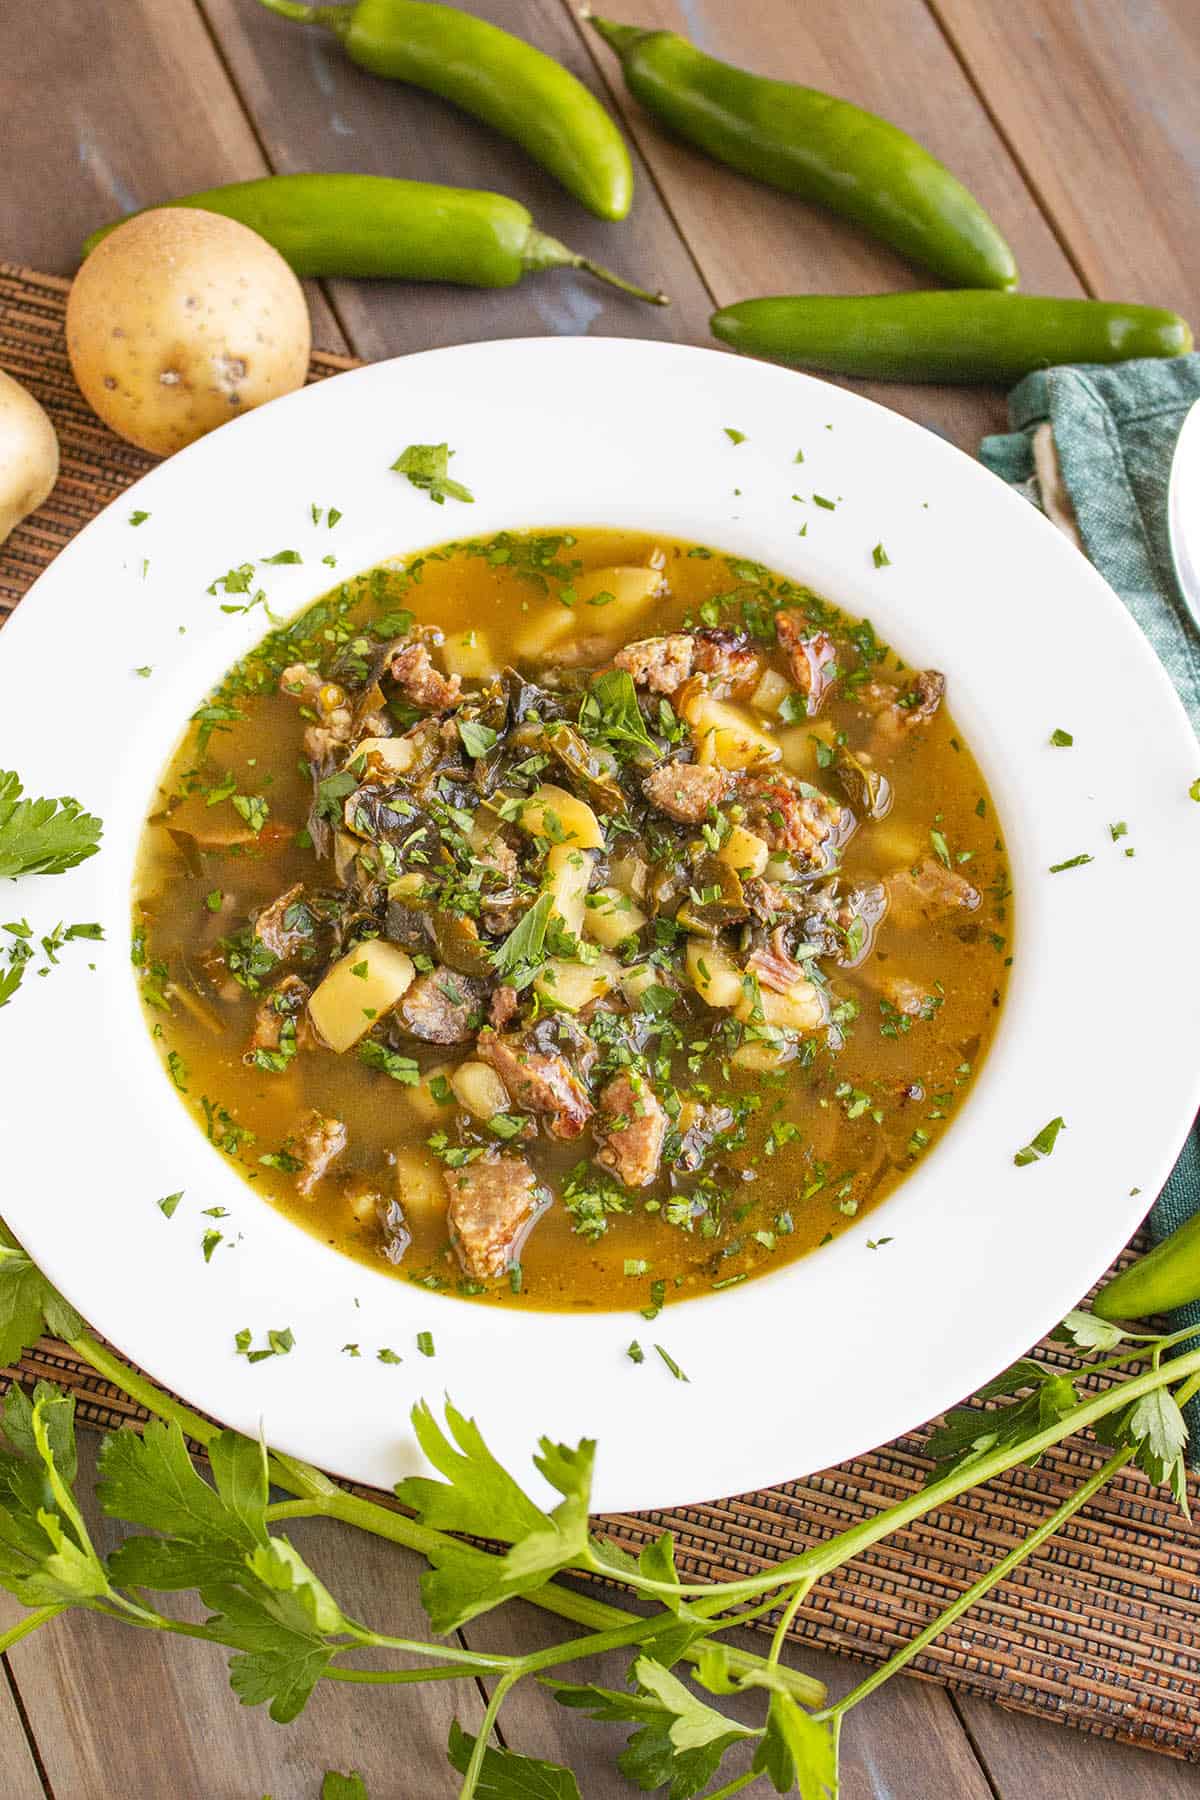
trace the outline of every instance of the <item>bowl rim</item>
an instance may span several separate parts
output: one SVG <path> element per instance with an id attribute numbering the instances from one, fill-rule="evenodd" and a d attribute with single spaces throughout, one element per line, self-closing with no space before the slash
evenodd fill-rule
<path id="1" fill-rule="evenodd" d="M 50 885 L 26 879 L 13 906 L 103 919 L 110 938 L 91 979 L 80 960 L 53 976 L 94 1054 L 72 1115 L 89 1145 L 100 1147 L 102 1201 L 136 1243 L 123 1255 L 62 1174 L 44 1173 L 56 1097 L 36 1073 L 52 1053 L 54 1007 L 22 1004 L 26 1029 L 0 1041 L 11 1102 L 0 1139 L 14 1161 L 5 1215 L 19 1238 L 95 1327 L 174 1391 L 245 1431 L 263 1422 L 271 1443 L 374 1484 L 418 1467 L 419 1455 L 401 1420 L 418 1387 L 363 1357 L 352 1405 L 337 1342 L 355 1288 L 374 1343 L 433 1329 L 443 1363 L 415 1371 L 445 1385 L 522 1474 L 536 1435 L 601 1438 L 595 1504 L 607 1511 L 700 1501 L 765 1486 L 872 1449 L 945 1409 L 1027 1348 L 1104 1271 L 1158 1191 L 1200 1101 L 1200 1070 L 1185 1037 L 1200 994 L 1200 950 L 1180 945 L 1168 984 L 1146 983 L 1122 996 L 1128 1029 L 1154 1034 L 1154 1079 L 1130 1075 L 1132 1119 L 1123 1141 L 1091 1141 L 1112 1126 L 1113 1085 L 1103 1061 L 1105 1015 L 1080 966 L 1120 941 L 1125 913 L 1167 883 L 1200 876 L 1200 816 L 1188 835 L 1196 741 L 1174 690 L 1120 602 L 1066 540 L 1022 499 L 951 445 L 853 392 L 723 352 L 633 339 L 514 339 L 432 350 L 336 375 L 232 423 L 153 470 L 79 533 L 33 587 L 5 631 L 0 655 L 0 765 L 19 769 L 30 793 L 80 790 L 80 799 L 109 820 L 103 853 Z M 946 635 L 958 653 L 953 707 L 997 797 L 1015 876 L 1018 944 L 1005 1020 L 962 1116 L 927 1163 L 868 1216 L 877 1232 L 886 1213 L 890 1254 L 863 1258 L 868 1227 L 848 1231 L 818 1255 L 667 1312 L 657 1329 L 689 1373 L 688 1386 L 637 1386 L 643 1371 L 624 1361 L 624 1315 L 499 1314 L 409 1287 L 335 1257 L 260 1203 L 225 1169 L 168 1093 L 122 962 L 131 830 L 192 697 L 262 635 L 253 618 L 195 614 L 178 639 L 168 615 L 194 568 L 214 569 L 286 528 L 305 543 L 305 564 L 271 571 L 271 602 L 300 611 L 325 585 L 306 554 L 315 529 L 289 523 L 310 499 L 342 506 L 335 547 L 346 571 L 377 561 L 386 506 L 392 554 L 508 528 L 568 522 L 551 498 L 579 482 L 579 505 L 569 522 L 657 527 L 745 555 L 742 545 L 782 541 L 791 443 L 805 440 L 804 486 L 846 495 L 818 532 L 758 558 L 859 614 L 901 620 L 900 643 L 915 664 Z M 132 683 L 136 718 L 119 736 L 81 669 L 59 670 L 72 728 L 47 731 L 36 678 L 65 642 L 113 684 L 142 634 L 153 640 L 156 680 Z M 380 446 L 449 436 L 477 496 L 469 518 L 430 514 L 426 497 L 385 481 Z M 1047 670 L 1028 670 L 1011 644 L 972 645 L 970 622 L 953 609 L 961 569 L 970 567 L 980 609 L 1047 644 L 1061 709 L 1085 720 L 1069 755 L 1031 744 L 1046 735 Z M 189 1190 L 241 1198 L 238 1251 L 204 1264 L 175 1223 L 160 1229 L 153 1194 L 182 1165 Z M 1062 1107 L 1031 1100 L 1030 1059 L 1075 1105 L 1056 1157 L 1027 1171 L 1012 1172 L 1011 1153 Z M 737 1407 L 737 1376 L 705 1341 L 718 1320 L 789 1392 Z M 301 1315 L 295 1353 L 252 1368 L 233 1354 L 232 1331 Z M 1089 870 L 1046 879 L 1048 844 L 1073 816 L 1097 854 Z M 790 1391 L 791 1358 L 810 1366 L 837 1340 L 844 1390 Z M 1137 859 L 1099 843 L 1107 794 L 1130 816 Z M 655 456 L 622 433 L 629 407 L 652 408 Z M 145 1131 L 134 1151 L 103 1113 L 133 1106 Z M 598 1371 L 586 1396 L 551 1362 L 587 1357 Z M 528 1415 L 496 1410 L 506 1380 L 529 1396 Z M 82 780 L 71 729 L 102 750 Z M 868 568 L 877 534 L 890 552 L 887 585 Z M 500 496 L 524 481 L 537 489 L 533 513 Z M 1047 993 L 1074 1012 L 1046 1037 Z M 647 1433 L 638 1403 L 665 1403 L 658 1433 Z M 992 743 L 988 728 L 1003 713 L 1020 742 Z M 1039 1245 L 1030 1270 L 1012 1243 L 1025 1232 Z M 1127 698 L 1123 757 L 1111 696 Z M 1121 1184 L 1089 1207 L 1078 1188 Z M 988 1177 L 955 1208 L 954 1184 Z M 97 586 L 121 607 L 86 610 Z M 876 1332 L 888 1355 L 872 1360 L 863 1341 Z M 705 512 L 707 533 L 671 521 Z M 354 511 L 333 490 L 353 476 Z M 1088 655 L 1070 659 L 1082 620 Z M 135 506 L 152 518 L 128 538 Z"/>

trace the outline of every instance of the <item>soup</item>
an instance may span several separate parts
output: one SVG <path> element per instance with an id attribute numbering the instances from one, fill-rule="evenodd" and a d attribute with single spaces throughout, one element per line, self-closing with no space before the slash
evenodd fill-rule
<path id="1" fill-rule="evenodd" d="M 431 1288 L 520 1307 L 646 1309 L 755 1278 L 829 1240 L 886 1197 L 947 1130 L 991 1043 L 1006 979 L 1008 873 L 1000 829 L 978 767 L 947 709 L 941 673 L 909 670 L 866 623 L 758 565 L 694 544 L 590 528 L 451 544 L 350 579 L 256 647 L 197 712 L 166 772 L 145 831 L 136 885 L 134 955 L 148 1015 L 173 1084 L 219 1150 L 265 1199 L 339 1251 Z"/>

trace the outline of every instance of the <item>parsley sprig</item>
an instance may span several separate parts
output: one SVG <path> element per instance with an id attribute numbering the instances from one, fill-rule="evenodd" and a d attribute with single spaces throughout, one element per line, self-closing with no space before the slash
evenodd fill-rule
<path id="1" fill-rule="evenodd" d="M 85 812 L 78 801 L 70 797 L 32 799 L 24 796 L 23 785 L 14 771 L 0 771 L 0 880 L 32 874 L 55 874 L 65 872 L 97 853 L 103 821 Z"/>
<path id="2" fill-rule="evenodd" d="M 925 1444 L 932 1469 L 926 1488 L 796 1556 L 728 1584 L 681 1581 L 669 1532 L 652 1539 L 636 1557 L 588 1529 L 595 1444 L 541 1440 L 533 1464 L 556 1499 L 543 1506 L 493 1456 L 479 1427 L 447 1401 L 441 1421 L 423 1401 L 413 1409 L 412 1426 L 432 1472 L 398 1484 L 404 1514 L 338 1487 L 316 1469 L 203 1419 L 119 1360 L 52 1288 L 19 1245 L 0 1227 L 0 1363 L 13 1363 L 46 1329 L 70 1342 L 76 1353 L 156 1415 L 144 1429 L 108 1433 L 100 1451 L 97 1496 L 104 1513 L 130 1528 L 107 1556 L 90 1537 L 78 1498 L 72 1398 L 48 1382 L 9 1388 L 0 1422 L 0 1583 L 30 1611 L 0 1639 L 0 1650 L 74 1606 L 138 1627 L 193 1636 L 226 1649 L 233 1692 L 283 1724 L 301 1712 L 320 1682 L 452 1680 L 487 1683 L 491 1698 L 477 1736 L 453 1722 L 446 1754 L 462 1778 L 459 1800 L 581 1800 L 570 1770 L 488 1742 L 504 1700 L 520 1679 L 539 1678 L 565 1707 L 632 1728 L 618 1766 L 635 1788 L 694 1796 L 718 1778 L 727 1753 L 741 1745 L 776 1792 L 814 1800 L 836 1790 L 839 1726 L 846 1715 L 1073 1515 L 1116 1470 L 1132 1462 L 1186 1506 L 1184 1404 L 1200 1387 L 1200 1330 L 1143 1336 L 1079 1310 L 1068 1315 L 1058 1334 L 1077 1363 L 1064 1369 L 1027 1356 L 946 1417 Z M 1111 1454 L 1040 1526 L 849 1694 L 830 1704 L 822 1685 L 780 1660 L 788 1622 L 816 1580 L 974 1486 L 1018 1465 L 1032 1466 L 1053 1445 L 1088 1426 Z M 350 1614 L 277 1526 L 299 1510 L 364 1529 L 425 1557 L 422 1597 L 438 1642 L 391 1638 Z M 452 1634 L 518 1594 L 571 1623 L 579 1634 L 523 1656 L 471 1650 Z M 633 1654 L 626 1688 L 557 1679 L 552 1671 L 622 1645 Z M 634 1590 L 644 1609 L 635 1613 L 557 1583 L 560 1573 L 591 1573 Z M 765 1657 L 728 1647 L 722 1634 L 766 1611 L 782 1618 Z M 236 1348 L 252 1364 L 297 1350 L 290 1330 L 240 1331 Z M 157 1610 L 156 1593 L 194 1590 L 209 1614 L 202 1624 Z M 322 1800 L 367 1800 L 359 1777 L 329 1772 Z M 365 1648 L 402 1656 L 403 1668 L 360 1671 L 345 1659 Z M 761 1696 L 760 1723 L 729 1715 L 725 1698 Z M 207 1471 L 189 1453 L 189 1437 L 205 1447 Z"/>

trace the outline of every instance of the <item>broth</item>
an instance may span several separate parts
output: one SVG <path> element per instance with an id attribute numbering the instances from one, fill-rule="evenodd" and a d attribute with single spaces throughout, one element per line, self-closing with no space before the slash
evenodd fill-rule
<path id="1" fill-rule="evenodd" d="M 913 674 L 860 622 L 754 563 L 660 537 L 587 528 L 448 545 L 348 580 L 244 658 L 195 716 L 160 782 L 136 874 L 134 955 L 149 1021 L 182 1101 L 259 1196 L 340 1251 L 429 1286 L 514 1306 L 641 1309 L 740 1282 L 813 1249 L 883 1200 L 948 1129 L 993 1039 L 1008 970 L 1007 865 L 998 822 L 977 764 L 943 701 L 941 677 Z"/>

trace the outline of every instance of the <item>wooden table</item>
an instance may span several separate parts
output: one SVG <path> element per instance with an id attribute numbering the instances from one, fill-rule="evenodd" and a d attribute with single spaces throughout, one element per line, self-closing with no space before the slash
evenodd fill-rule
<path id="1" fill-rule="evenodd" d="M 68 274 L 80 240 L 97 222 L 181 192 L 274 170 L 354 169 L 497 187 L 525 199 L 543 228 L 674 297 L 660 314 L 570 277 L 544 277 L 503 295 L 335 283 L 311 291 L 316 342 L 370 359 L 482 337 L 587 332 L 705 342 L 711 306 L 760 291 L 859 291 L 919 284 L 909 268 L 847 227 L 709 165 L 663 138 L 613 82 L 613 64 L 574 20 L 571 0 L 472 0 L 472 5 L 563 59 L 621 110 L 635 149 L 639 193 L 631 220 L 616 228 L 592 221 L 510 146 L 433 99 L 389 87 L 352 68 L 329 39 L 286 25 L 244 0 L 44 0 L 33 10 L 12 2 L 0 16 L 0 257 Z M 797 0 L 629 0 L 621 15 L 685 30 L 708 51 L 846 95 L 909 128 L 957 171 L 989 207 L 1015 248 L 1029 290 L 1137 299 L 1196 313 L 1200 271 L 1200 8 L 1195 0 L 866 0 L 843 6 L 800 5 Z M 283 1731 L 232 1701 L 218 1654 L 187 1640 L 162 1641 L 84 1618 L 61 1620 L 9 1653 L 0 1687 L 0 1784 L 5 1800 L 194 1800 L 313 1800 L 324 1768 L 361 1769 L 374 1800 L 435 1800 L 456 1790 L 442 1753 L 452 1708 L 473 1728 L 481 1705 L 472 1689 L 322 1690 L 297 1725 Z M 900 1679 L 853 1715 L 846 1738 L 845 1800 L 1182 1800 L 1200 1785 L 1196 1771 Z M 301 1521 L 293 1534 L 347 1604 L 388 1632 L 421 1631 L 414 1568 L 383 1546 Z M 630 1794 L 608 1759 L 620 1736 L 519 1691 L 504 1713 L 504 1732 L 523 1749 L 572 1764 L 587 1800 Z M 999 392 L 887 388 L 878 397 L 969 449 L 1005 419 Z M 543 1617 L 526 1608 L 470 1628 L 470 1644 L 515 1648 L 549 1640 Z M 808 1657 L 837 1692 L 852 1684 L 854 1665 Z M 0 1629 L 18 1611 L 0 1595 Z"/>

